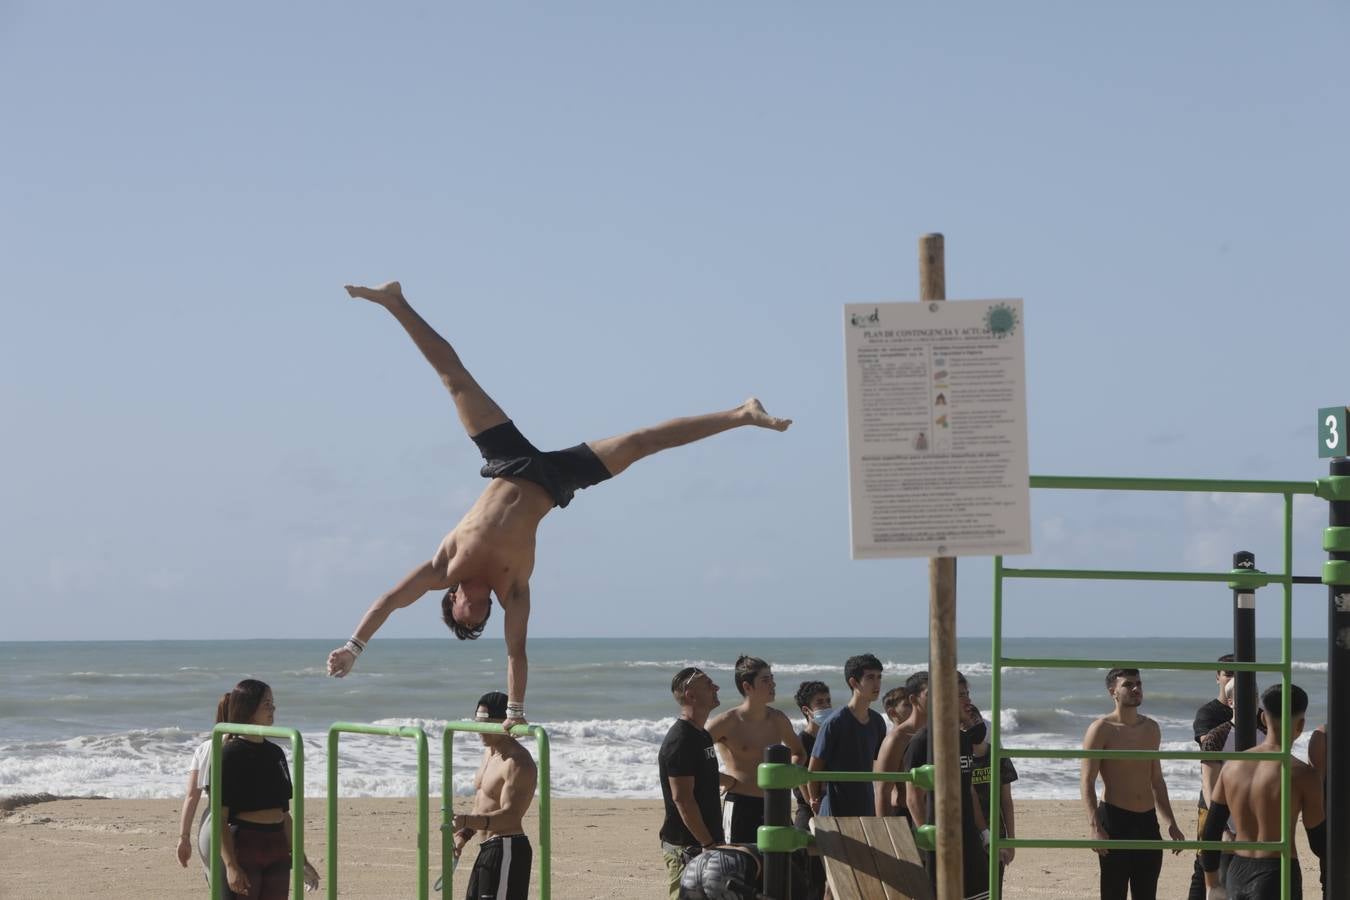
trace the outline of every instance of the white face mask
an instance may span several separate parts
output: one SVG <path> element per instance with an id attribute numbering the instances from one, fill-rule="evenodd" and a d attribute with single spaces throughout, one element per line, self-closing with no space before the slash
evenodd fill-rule
<path id="1" fill-rule="evenodd" d="M 833 714 L 834 710 L 828 707 L 826 708 L 814 710 L 812 714 L 812 717 L 816 725 L 823 725 L 826 720 Z"/>

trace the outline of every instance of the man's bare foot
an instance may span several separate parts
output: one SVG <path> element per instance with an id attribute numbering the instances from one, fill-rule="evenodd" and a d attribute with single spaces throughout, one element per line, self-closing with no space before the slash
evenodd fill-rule
<path id="1" fill-rule="evenodd" d="M 750 424 L 782 432 L 787 430 L 793 420 L 770 416 L 757 398 L 751 397 L 740 408 Z"/>
<path id="2" fill-rule="evenodd" d="M 401 290 L 401 284 L 397 281 L 392 281 L 373 288 L 353 285 L 344 285 L 345 289 L 351 298 L 363 299 L 387 306 L 392 304 L 405 302 Z"/>

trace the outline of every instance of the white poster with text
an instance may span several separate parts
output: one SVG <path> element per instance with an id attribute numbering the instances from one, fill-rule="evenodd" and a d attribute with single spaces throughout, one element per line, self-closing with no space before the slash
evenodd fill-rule
<path id="1" fill-rule="evenodd" d="M 1030 553 L 1030 501 L 1026 414 L 1023 303 L 1019 300 L 846 304 L 844 308 L 852 558 L 1012 555 Z"/>

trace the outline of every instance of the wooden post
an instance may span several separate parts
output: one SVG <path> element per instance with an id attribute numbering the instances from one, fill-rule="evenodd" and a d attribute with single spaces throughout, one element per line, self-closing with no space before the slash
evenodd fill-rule
<path id="1" fill-rule="evenodd" d="M 930 590 L 929 631 L 929 727 L 931 746 L 930 759 L 935 765 L 935 822 L 936 828 L 937 900 L 961 900 L 964 896 L 962 866 L 962 814 L 960 770 L 959 708 L 957 679 L 956 594 L 956 558 L 936 557 L 929 560 Z M 920 301 L 925 303 L 946 300 L 944 236 L 934 233 L 919 238 Z"/>

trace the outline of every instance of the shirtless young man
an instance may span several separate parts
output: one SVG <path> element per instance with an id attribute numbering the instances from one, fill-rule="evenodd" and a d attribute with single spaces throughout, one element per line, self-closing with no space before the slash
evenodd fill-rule
<path id="1" fill-rule="evenodd" d="M 1185 839 L 1174 818 L 1159 760 L 1083 760 L 1080 785 L 1092 839 L 1161 840 L 1157 813 L 1161 813 L 1172 841 Z M 1116 706 L 1113 712 L 1095 720 L 1086 731 L 1083 747 L 1088 750 L 1159 750 L 1161 735 L 1157 722 L 1137 712 L 1143 698 L 1142 679 L 1138 670 L 1115 668 L 1106 673 L 1106 687 Z M 1104 900 L 1125 900 L 1127 893 L 1135 900 L 1155 900 L 1163 856 L 1162 851 L 1098 849 L 1100 872 L 1100 897 Z M 1105 787 L 1101 804 L 1097 801 L 1096 782 L 1099 774 Z"/>
<path id="2" fill-rule="evenodd" d="M 769 416 L 754 397 L 731 410 L 672 420 L 636 431 L 551 452 L 541 452 L 528 441 L 467 371 L 452 346 L 433 330 L 407 302 L 397 281 L 374 288 L 347 286 L 348 295 L 382 305 L 400 323 L 450 392 L 460 421 L 486 460 L 480 475 L 491 479 L 478 500 L 443 540 L 436 552 L 372 605 L 361 620 L 351 640 L 328 656 L 328 673 L 337 678 L 347 674 L 370 639 L 394 610 L 410 605 L 429 591 L 445 590 L 441 605 L 443 620 L 460 639 L 478 638 L 491 610 L 492 593 L 503 607 L 507 663 L 508 714 L 504 725 L 523 724 L 527 673 L 526 640 L 530 603 L 529 580 L 534 567 L 536 530 L 553 506 L 566 507 L 576 491 L 613 477 L 646 456 L 739 427 L 751 425 L 784 432 L 792 421 Z"/>
<path id="3" fill-rule="evenodd" d="M 1201 840 L 1219 840 L 1229 816 L 1236 827 L 1236 841 L 1279 841 L 1281 837 L 1281 791 L 1282 769 L 1279 760 L 1238 760 L 1226 761 L 1212 790 L 1209 814 Z M 1277 900 L 1280 896 L 1280 851 L 1235 850 L 1228 869 L 1225 886 L 1219 886 L 1219 851 L 1203 851 L 1202 860 L 1210 900 Z M 1289 830 L 1291 834 L 1301 813 L 1310 847 L 1321 861 L 1325 853 L 1326 835 L 1322 780 L 1315 769 L 1296 758 L 1292 760 Z M 1268 730 L 1262 742 L 1247 752 L 1281 752 L 1282 686 L 1274 685 L 1261 695 Z M 1303 730 L 1308 699 L 1301 687 L 1290 685 L 1290 742 L 1297 738 Z M 1302 897 L 1301 872 L 1296 852 L 1290 858 L 1291 897 Z"/>
<path id="4" fill-rule="evenodd" d="M 732 780 L 723 797 L 723 826 L 727 841 L 733 843 L 756 843 L 758 826 L 763 824 L 763 791 L 757 785 L 757 771 L 766 747 L 781 743 L 789 748 L 794 764 L 805 764 L 805 751 L 786 714 L 769 706 L 776 698 L 776 684 L 769 664 L 762 659 L 743 655 L 736 661 L 734 677 L 737 689 L 744 699 L 739 705 L 713 718 L 706 727 L 721 754 L 725 772 Z"/>
<path id="5" fill-rule="evenodd" d="M 493 897 L 505 900 L 527 900 L 533 849 L 522 829 L 522 820 L 534 797 L 537 779 L 536 765 L 528 751 L 509 734 L 479 733 L 485 749 L 474 783 L 475 791 L 471 815 L 454 815 L 454 859 L 458 860 L 465 844 L 478 832 L 484 837 L 469 880 L 467 898 Z M 479 699 L 475 716 L 478 722 L 505 722 L 508 695 L 491 691 Z"/>
<path id="6" fill-rule="evenodd" d="M 919 671 L 908 677 L 904 687 L 909 714 L 905 719 L 891 728 L 884 739 L 874 764 L 873 772 L 899 772 L 904 770 L 903 762 L 907 748 L 915 733 L 927 725 L 927 710 L 929 677 L 927 671 Z M 875 794 L 876 807 L 875 814 L 879 816 L 899 815 L 911 820 L 907 799 L 907 784 L 882 784 Z"/>

